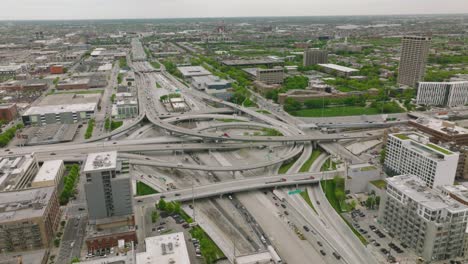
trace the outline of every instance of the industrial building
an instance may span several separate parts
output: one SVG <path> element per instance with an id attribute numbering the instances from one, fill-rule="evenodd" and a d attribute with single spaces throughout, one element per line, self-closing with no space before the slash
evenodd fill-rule
<path id="1" fill-rule="evenodd" d="M 397 83 L 411 87 L 416 87 L 417 83 L 422 80 L 423 76 L 424 76 L 426 63 L 428 57 L 431 40 L 431 37 L 425 36 L 404 36 L 402 39 L 402 44 L 400 62 L 399 66 Z"/>
<path id="2" fill-rule="evenodd" d="M 201 66 L 184 66 L 182 67 L 177 67 L 177 68 L 182 74 L 184 78 L 190 78 L 196 76 L 204 76 L 211 75 L 211 72 L 210 72 L 203 67 Z"/>
<path id="3" fill-rule="evenodd" d="M 242 70 L 249 74 L 251 79 L 264 83 L 268 85 L 277 84 L 282 84 L 284 79 L 284 69 L 281 67 L 276 67 L 271 69 L 251 68 L 245 68 Z"/>
<path id="4" fill-rule="evenodd" d="M 197 89 L 202 90 L 216 97 L 224 100 L 228 100 L 232 96 L 231 87 L 232 87 L 231 82 L 219 78 L 219 77 L 212 75 L 205 76 L 196 76 L 192 77 L 192 85 Z"/>
<path id="5" fill-rule="evenodd" d="M 5 122 L 9 122 L 15 119 L 16 119 L 17 115 L 18 115 L 17 108 L 16 104 L 0 104 L 0 120 Z"/>
<path id="6" fill-rule="evenodd" d="M 317 65 L 321 66 L 324 71 L 330 74 L 334 74 L 335 75 L 345 77 L 349 77 L 359 71 L 356 69 L 335 64 L 319 64 Z"/>
<path id="7" fill-rule="evenodd" d="M 0 158 L 0 192 L 5 191 L 9 191 L 20 190 L 29 187 L 33 179 L 38 172 L 39 168 L 36 158 L 33 153 L 32 155 L 17 156 L 13 156 Z"/>
<path id="8" fill-rule="evenodd" d="M 314 49 L 308 49 L 304 51 L 303 58 L 303 66 L 309 66 L 319 64 L 324 64 L 328 63 L 328 53 L 326 50 Z"/>
<path id="9" fill-rule="evenodd" d="M 33 180 L 30 186 L 34 188 L 39 187 L 46 187 L 53 186 L 58 188 L 61 184 L 62 180 L 65 170 L 65 168 L 63 160 L 48 160 L 43 163 Z"/>
<path id="10" fill-rule="evenodd" d="M 54 238 L 54 235 L 60 220 L 60 210 L 55 187 L 47 187 L 43 188 L 37 188 L 8 192 L 0 192 L 0 251 L 4 252 L 33 250 L 49 247 L 50 243 Z"/>
<path id="11" fill-rule="evenodd" d="M 111 152 L 95 153 L 89 154 L 85 163 L 83 171 L 86 178 L 85 189 L 90 221 L 112 217 L 133 215 L 132 198 L 132 188 L 129 173 L 128 162 L 118 159 L 116 150 Z"/>
<path id="12" fill-rule="evenodd" d="M 94 116 L 100 102 L 100 94 L 86 94 L 82 95 L 70 94 L 59 94 L 55 95 L 50 95 L 46 97 L 36 106 L 31 107 L 22 114 L 23 125 L 43 125 L 60 123 L 61 124 L 71 124 L 79 122 L 79 121 L 88 120 Z"/>
<path id="13" fill-rule="evenodd" d="M 443 260 L 456 258 L 463 254 L 464 238 L 468 216 L 468 207 L 452 198 L 443 194 L 437 190 L 431 189 L 427 187 L 425 182 L 417 176 L 413 175 L 402 175 L 385 179 L 387 182 L 386 194 L 382 197 L 378 220 L 385 229 L 397 239 L 411 248 L 415 250 L 416 254 L 423 258 L 423 262 L 430 262 L 436 260 Z"/>
<path id="14" fill-rule="evenodd" d="M 450 107 L 463 106 L 468 104 L 468 81 L 462 81 L 460 82 L 420 82 L 418 86 L 417 97 L 417 104 L 424 105 L 437 106 Z"/>
<path id="15" fill-rule="evenodd" d="M 452 185 L 454 182 L 459 156 L 459 154 L 446 149 L 435 144 L 429 142 L 429 138 L 420 134 L 414 133 L 399 133 L 388 135 L 386 149 L 384 167 L 389 174 L 410 174 L 418 176 L 429 188 L 446 185 Z"/>
<path id="16" fill-rule="evenodd" d="M 136 264 L 151 263 L 165 263 L 190 264 L 190 261 L 185 238 L 183 232 L 169 234 L 152 237 L 147 237 L 145 240 L 145 252 L 137 253 L 136 258 Z"/>

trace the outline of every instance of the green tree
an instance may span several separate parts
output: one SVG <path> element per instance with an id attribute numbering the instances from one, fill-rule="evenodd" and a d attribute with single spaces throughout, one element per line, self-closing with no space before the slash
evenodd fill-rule
<path id="1" fill-rule="evenodd" d="M 165 211 L 167 207 L 167 204 L 165 200 L 164 199 L 160 199 L 158 203 L 158 206 L 157 206 L 160 210 Z"/>
<path id="2" fill-rule="evenodd" d="M 301 103 L 297 101 L 292 98 L 287 98 L 284 104 L 284 110 L 288 112 L 292 112 L 300 110 L 302 108 L 302 104 Z"/>

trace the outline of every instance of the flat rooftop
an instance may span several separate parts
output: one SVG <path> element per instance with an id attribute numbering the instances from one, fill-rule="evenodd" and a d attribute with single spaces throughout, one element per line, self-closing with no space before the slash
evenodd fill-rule
<path id="1" fill-rule="evenodd" d="M 468 206 L 464 205 L 459 202 L 448 196 L 445 196 L 441 193 L 426 186 L 424 182 L 415 175 L 402 175 L 398 176 L 390 177 L 386 179 L 388 186 L 391 186 L 404 194 L 408 197 L 427 208 L 433 210 L 447 210 L 451 212 L 455 212 L 468 211 Z"/>
<path id="2" fill-rule="evenodd" d="M 358 72 L 359 70 L 343 66 L 335 64 L 318 64 L 319 66 L 335 70 L 341 72 L 350 73 L 354 72 Z"/>
<path id="3" fill-rule="evenodd" d="M 251 59 L 247 60 L 243 59 L 235 60 L 223 60 L 222 63 L 228 66 L 243 66 L 252 65 L 256 65 L 275 64 L 282 63 L 285 61 L 281 60 L 273 59 L 266 58 L 264 59 Z"/>
<path id="4" fill-rule="evenodd" d="M 112 151 L 108 152 L 94 153 L 88 154 L 84 167 L 83 172 L 93 171 L 108 170 L 117 169 L 117 151 Z"/>
<path id="5" fill-rule="evenodd" d="M 213 75 L 207 75 L 205 76 L 196 76 L 192 77 L 192 79 L 194 82 L 210 84 L 226 84 L 230 83 L 229 81 L 225 80 Z"/>
<path id="6" fill-rule="evenodd" d="M 35 162 L 35 158 L 33 154 L 32 155 L 16 156 L 0 158 L 0 190 L 5 191 L 13 190 L 18 183 L 20 178 L 29 167 Z"/>
<path id="7" fill-rule="evenodd" d="M 181 72 L 184 77 L 201 76 L 207 75 L 211 75 L 211 72 L 210 72 L 203 67 L 201 66 L 185 66 L 181 67 L 177 67 L 177 69 Z"/>
<path id="8" fill-rule="evenodd" d="M 50 181 L 54 181 L 60 170 L 60 169 L 64 164 L 63 160 L 47 160 L 49 161 L 44 161 L 43 165 L 40 168 L 33 181 L 34 183 Z"/>
<path id="9" fill-rule="evenodd" d="M 468 134 L 468 129 L 458 126 L 455 123 L 447 121 L 434 118 L 427 118 L 423 117 L 425 118 L 419 118 L 415 121 L 411 120 L 410 122 L 413 122 L 426 127 L 428 128 L 436 131 L 450 136 L 463 135 Z"/>
<path id="10" fill-rule="evenodd" d="M 82 104 L 62 105 L 37 106 L 35 106 L 30 108 L 24 112 L 23 116 L 35 115 L 52 114 L 57 114 L 71 112 L 94 112 L 97 107 L 97 103 L 86 103 Z"/>
<path id="11" fill-rule="evenodd" d="M 410 141 L 410 146 L 413 150 L 426 156 L 442 158 L 446 156 L 459 155 L 451 151 L 433 143 L 429 142 L 429 138 L 423 135 L 416 133 L 411 132 L 409 133 L 400 133 L 390 134 L 391 137 L 397 138 L 403 141 Z"/>
<path id="12" fill-rule="evenodd" d="M 9 222 L 38 217 L 42 217 L 52 195 L 55 190 L 55 187 L 45 187 L 43 188 L 26 189 L 20 191 L 0 192 L 0 223 Z"/>
<path id="13" fill-rule="evenodd" d="M 171 234 L 145 238 L 146 252 L 138 253 L 136 257 L 137 263 L 141 263 L 144 264 L 148 263 L 169 264 L 175 263 L 180 264 L 190 264 L 190 262 L 186 244 L 183 232 Z"/>

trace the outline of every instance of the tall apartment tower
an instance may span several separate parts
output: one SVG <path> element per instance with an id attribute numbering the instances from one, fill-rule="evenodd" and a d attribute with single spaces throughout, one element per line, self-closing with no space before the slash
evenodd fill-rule
<path id="1" fill-rule="evenodd" d="M 324 64 L 328 63 L 328 53 L 326 50 L 312 49 L 308 49 L 304 51 L 303 60 L 303 65 L 305 66 L 309 66 L 319 64 Z"/>
<path id="2" fill-rule="evenodd" d="M 412 87 L 416 87 L 417 82 L 421 81 L 424 75 L 426 62 L 428 57 L 429 49 L 431 41 L 431 37 L 427 36 L 404 36 L 402 39 L 402 46 L 398 77 L 398 83 L 402 85 L 406 85 Z"/>
<path id="3" fill-rule="evenodd" d="M 412 133 L 401 133 L 388 135 L 387 140 L 384 167 L 388 173 L 395 175 L 404 174 L 410 174 L 418 176 L 428 187 L 433 188 L 438 186 L 451 185 L 454 183 L 459 157 L 459 153 L 453 152 L 442 147 L 429 142 L 429 138 L 420 134 Z"/>
<path id="4" fill-rule="evenodd" d="M 86 177 L 85 190 L 90 221 L 93 221 L 110 217 L 133 215 L 132 194 L 131 182 L 128 170 L 128 163 L 117 159 L 117 151 L 111 151 L 113 152 L 93 153 L 88 155 L 83 171 Z"/>
<path id="5" fill-rule="evenodd" d="M 464 252 L 464 241 L 465 231 L 467 226 L 468 206 L 449 196 L 445 195 L 440 191 L 426 187 L 424 182 L 418 177 L 413 175 L 402 175 L 385 179 L 387 182 L 386 194 L 382 197 L 378 220 L 381 224 L 388 232 L 393 234 L 394 239 L 398 240 L 414 250 L 416 254 L 424 259 L 424 263 L 436 260 L 441 260 L 452 259 L 461 256 Z"/>

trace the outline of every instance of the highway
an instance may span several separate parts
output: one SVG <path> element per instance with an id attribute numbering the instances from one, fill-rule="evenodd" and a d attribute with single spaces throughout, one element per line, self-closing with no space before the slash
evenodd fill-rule
<path id="1" fill-rule="evenodd" d="M 167 201 L 188 201 L 193 198 L 198 199 L 212 197 L 230 193 L 243 192 L 247 191 L 267 188 L 270 189 L 277 187 L 288 186 L 295 186 L 309 184 L 317 184 L 320 180 L 322 178 L 330 179 L 337 175 L 343 175 L 343 171 L 331 171 L 324 173 L 306 173 L 286 174 L 270 176 L 251 177 L 243 179 L 231 181 L 227 181 L 194 187 L 192 193 L 192 188 L 171 191 L 150 195 L 136 197 L 137 202 L 143 204 L 153 204 L 158 202 L 162 198 Z M 144 176 L 136 179 L 143 181 Z"/>

